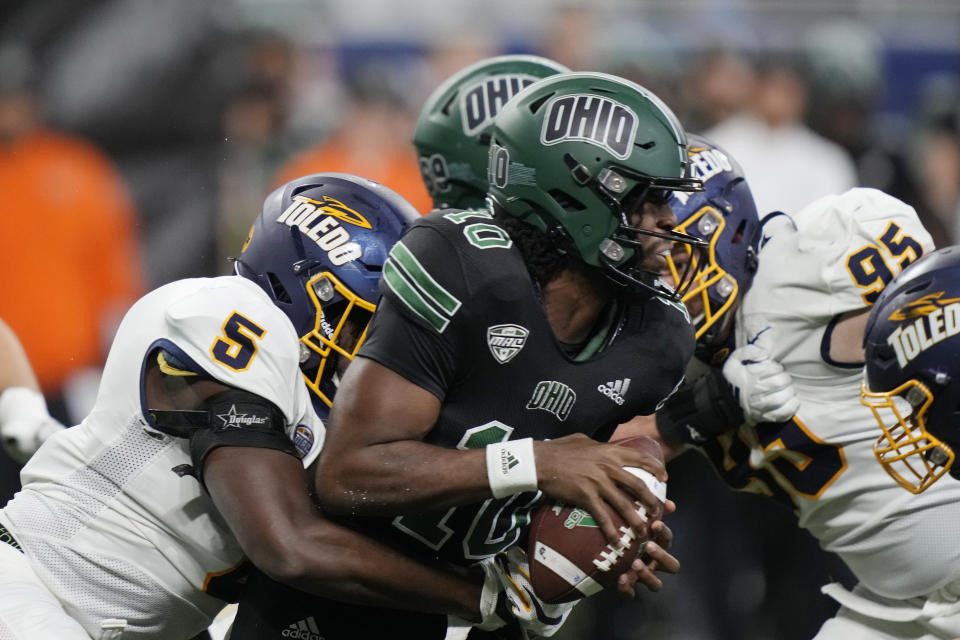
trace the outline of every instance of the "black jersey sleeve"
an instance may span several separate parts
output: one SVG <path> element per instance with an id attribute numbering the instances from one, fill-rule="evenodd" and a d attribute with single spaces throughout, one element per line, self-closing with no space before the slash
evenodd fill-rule
<path id="1" fill-rule="evenodd" d="M 418 222 L 392 249 L 385 264 L 380 284 L 381 299 L 359 355 L 375 360 L 442 399 L 457 374 L 457 364 L 465 358 L 463 339 L 466 312 L 463 302 L 471 295 L 465 278 L 461 254 L 440 227 Z"/>
<path id="2" fill-rule="evenodd" d="M 452 344 L 413 320 L 399 309 L 397 304 L 389 297 L 383 296 L 368 330 L 367 339 L 359 351 L 359 355 L 376 361 L 443 400 L 455 376 L 456 364 L 455 350 Z"/>
<path id="3" fill-rule="evenodd" d="M 417 222 L 392 249 L 384 265 L 382 278 L 379 286 L 382 296 L 396 303 L 400 312 L 432 333 L 443 337 L 463 314 L 465 301 L 470 293 L 463 262 L 466 256 L 455 243 L 456 237 L 442 221 L 424 219 Z"/>

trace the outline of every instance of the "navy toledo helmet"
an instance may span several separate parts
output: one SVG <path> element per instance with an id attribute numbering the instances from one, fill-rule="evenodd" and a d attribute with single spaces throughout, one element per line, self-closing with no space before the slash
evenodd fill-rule
<path id="1" fill-rule="evenodd" d="M 866 373 L 860 401 L 872 410 L 883 431 L 874 446 L 875 456 L 894 480 L 912 493 L 919 494 L 949 470 L 954 477 L 960 478 L 960 469 L 952 468 L 955 453 L 960 447 L 960 246 L 952 246 L 927 254 L 905 269 L 887 285 L 872 309 L 865 332 Z"/>
<path id="2" fill-rule="evenodd" d="M 678 221 L 674 230 L 707 241 L 709 247 L 702 257 L 683 244 L 676 244 L 673 256 L 667 262 L 674 281 L 680 281 L 683 269 L 692 269 L 695 276 L 682 298 L 693 318 L 699 348 L 716 348 L 726 340 L 736 307 L 735 302 L 750 289 L 757 267 L 757 256 L 761 225 L 751 191 L 740 166 L 728 153 L 701 136 L 688 134 L 688 150 L 691 177 L 702 180 L 704 190 L 700 192 L 672 192 L 670 203 Z"/>
<path id="3" fill-rule="evenodd" d="M 279 187 L 267 197 L 235 264 L 236 273 L 257 283 L 292 322 L 301 341 L 301 364 L 308 386 L 329 407 L 336 388 L 334 354 L 351 360 L 364 341 L 368 324 L 378 298 L 378 285 L 384 263 L 391 248 L 419 215 L 413 206 L 387 187 L 367 179 L 340 173 L 320 173 L 299 178 Z"/>

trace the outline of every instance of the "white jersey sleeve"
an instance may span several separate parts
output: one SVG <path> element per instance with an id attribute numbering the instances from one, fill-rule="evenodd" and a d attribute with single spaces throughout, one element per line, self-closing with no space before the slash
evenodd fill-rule
<path id="1" fill-rule="evenodd" d="M 123 638 L 157 638 L 191 637 L 206 627 L 236 586 L 244 556 L 233 534 L 198 481 L 190 473 L 189 442 L 153 430 L 146 421 L 142 380 L 146 356 L 161 346 L 225 384 L 262 396 L 276 405 L 286 417 L 286 432 L 306 465 L 317 456 L 323 441 L 323 424 L 314 411 L 299 369 L 299 342 L 290 321 L 255 284 L 238 276 L 177 281 L 151 292 L 133 306 L 120 325 L 107 360 L 95 406 L 84 422 L 49 439 L 22 471 L 23 490 L 0 512 L 0 522 L 14 533 L 38 575 L 69 612 L 95 638 L 105 621 L 125 620 Z"/>
<path id="2" fill-rule="evenodd" d="M 884 597 L 901 598 L 924 595 L 960 577 L 960 547 L 947 539 L 960 528 L 960 482 L 940 482 L 919 497 L 906 492 L 888 476 L 874 458 L 871 447 L 880 434 L 871 411 L 858 402 L 862 365 L 831 362 L 829 355 L 828 329 L 838 314 L 868 307 L 885 283 L 933 244 L 911 207 L 872 189 L 855 189 L 841 195 L 819 199 L 791 219 L 782 215 L 765 226 L 758 273 L 737 315 L 737 345 L 756 340 L 781 362 L 793 379 L 801 407 L 790 422 L 744 426 L 705 448 L 722 474 L 734 487 L 776 497 L 795 509 L 801 526 L 809 530 L 826 550 L 837 553 L 865 586 Z"/>
<path id="3" fill-rule="evenodd" d="M 303 382 L 299 366 L 299 342 L 291 322 L 253 282 L 239 277 L 184 280 L 160 289 L 139 302 L 129 312 L 133 316 L 157 314 L 158 325 L 147 334 L 142 329 L 155 324 L 145 319 L 135 324 L 132 339 L 150 341 L 147 350 L 163 347 L 189 360 L 192 369 L 201 369 L 223 384 L 247 391 L 270 401 L 285 415 L 287 433 L 306 465 L 315 458 L 322 443 L 316 434 L 304 432 L 301 418 L 310 414 L 310 395 Z M 101 385 L 100 396 L 111 393 L 109 359 Z"/>
<path id="4" fill-rule="evenodd" d="M 933 248 L 933 242 L 912 207 L 876 189 L 856 188 L 839 195 L 828 196 L 815 201 L 792 217 L 777 216 L 764 225 L 760 256 L 760 266 L 751 289 L 745 296 L 737 318 L 737 343 L 759 340 L 796 378 L 829 378 L 835 374 L 828 357 L 829 343 L 824 341 L 830 322 L 840 314 L 870 307 L 885 285 L 906 266 Z"/>

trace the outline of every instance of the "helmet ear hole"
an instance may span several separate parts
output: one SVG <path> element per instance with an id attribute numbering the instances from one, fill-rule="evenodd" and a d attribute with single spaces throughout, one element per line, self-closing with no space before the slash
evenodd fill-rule
<path id="1" fill-rule="evenodd" d="M 880 366 L 887 368 L 896 361 L 896 354 L 893 348 L 885 344 L 877 346 L 875 353 L 875 359 Z"/>

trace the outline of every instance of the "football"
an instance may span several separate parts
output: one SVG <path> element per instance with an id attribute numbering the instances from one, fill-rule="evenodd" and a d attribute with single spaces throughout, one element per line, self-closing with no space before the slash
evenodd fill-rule
<path id="1" fill-rule="evenodd" d="M 535 509 L 528 532 L 527 551 L 530 562 L 530 580 L 535 593 L 542 601 L 552 604 L 571 601 L 591 595 L 607 587 L 615 585 L 618 576 L 628 569 L 633 560 L 641 553 L 647 539 L 639 537 L 617 517 L 616 522 L 622 534 L 618 546 L 610 545 L 590 514 L 585 510 L 561 504 L 547 503 Z M 619 441 L 614 444 L 645 450 L 663 461 L 663 455 L 659 443 L 645 435 Z M 663 502 L 666 498 L 666 485 L 643 469 L 626 467 L 633 473 L 644 480 L 653 494 Z M 646 519 L 646 512 L 639 502 L 635 502 L 642 518 Z"/>

